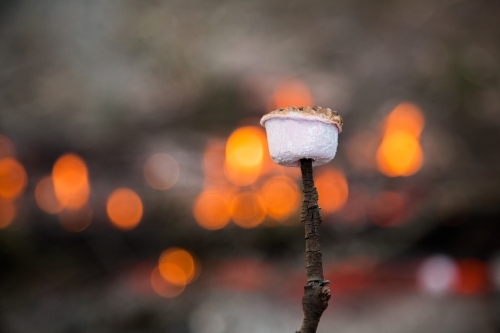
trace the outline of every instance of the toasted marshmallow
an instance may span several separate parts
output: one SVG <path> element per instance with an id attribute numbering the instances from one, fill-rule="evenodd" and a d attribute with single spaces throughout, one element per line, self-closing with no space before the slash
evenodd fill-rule
<path id="1" fill-rule="evenodd" d="M 333 159 L 337 151 L 338 135 L 342 131 L 343 120 L 336 112 L 328 108 L 314 107 L 297 107 L 290 106 L 284 109 L 279 109 L 271 112 L 263 116 L 260 122 L 266 129 L 270 154 L 273 160 L 277 163 L 284 166 L 300 167 L 300 159 L 313 159 L 313 166 L 323 165 Z"/>

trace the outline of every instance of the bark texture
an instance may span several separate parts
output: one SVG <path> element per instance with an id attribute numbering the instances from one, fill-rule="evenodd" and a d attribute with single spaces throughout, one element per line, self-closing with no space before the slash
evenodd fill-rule
<path id="1" fill-rule="evenodd" d="M 314 184 L 311 159 L 301 159 L 301 169 L 303 185 L 303 192 L 304 196 L 301 213 L 301 222 L 304 223 L 306 248 L 305 254 L 306 260 L 307 281 L 302 302 L 304 315 L 301 329 L 298 333 L 315 333 L 322 315 L 328 305 L 328 302 L 331 296 L 330 288 L 328 287 L 329 281 L 324 280 L 322 261 L 321 245 L 319 228 L 321 221 L 320 209 L 318 205 L 318 194 Z"/>

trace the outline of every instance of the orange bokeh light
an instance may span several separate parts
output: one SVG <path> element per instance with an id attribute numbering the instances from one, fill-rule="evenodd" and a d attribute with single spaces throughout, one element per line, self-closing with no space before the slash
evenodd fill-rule
<path id="1" fill-rule="evenodd" d="M 252 192 L 243 192 L 238 194 L 233 198 L 231 202 L 230 207 L 231 216 L 234 222 L 239 226 L 245 228 L 253 228 L 259 225 L 264 219 L 266 215 L 266 207 L 264 202 L 262 198 L 258 195 Z"/>
<path id="2" fill-rule="evenodd" d="M 137 193 L 130 189 L 126 188 L 119 188 L 112 192 L 107 201 L 107 214 L 112 223 L 117 227 L 124 230 L 130 230 L 136 227 L 139 223 L 143 214 L 143 205 L 141 200 Z"/>
<path id="3" fill-rule="evenodd" d="M 177 286 L 165 281 L 160 272 L 158 267 L 155 267 L 151 274 L 151 285 L 153 289 L 159 296 L 167 298 L 173 298 L 179 296 L 185 290 L 185 285 Z"/>
<path id="4" fill-rule="evenodd" d="M 424 126 L 424 118 L 421 111 L 415 105 L 408 103 L 402 103 L 395 108 L 388 116 L 385 123 L 385 131 L 383 139 L 377 151 L 376 159 L 379 171 L 390 177 L 405 176 L 409 176 L 417 172 L 421 167 L 423 163 L 423 152 L 419 141 L 421 132 Z"/>
<path id="5" fill-rule="evenodd" d="M 201 227 L 210 230 L 215 230 L 220 229 L 227 225 L 230 219 L 229 205 L 231 194 L 228 192 L 212 189 L 214 190 L 204 190 L 197 198 L 193 206 L 193 213 L 196 220 Z"/>
<path id="6" fill-rule="evenodd" d="M 71 153 L 62 156 L 55 162 L 52 172 L 52 176 L 55 194 L 60 203 L 66 208 L 78 210 L 86 204 L 90 194 L 90 190 L 87 167 L 83 159 L 76 155 Z"/>
<path id="7" fill-rule="evenodd" d="M 15 155 L 15 149 L 13 144 L 6 136 L 0 135 L 0 159 L 2 159 L 6 157 L 14 157 Z"/>
<path id="8" fill-rule="evenodd" d="M 336 169 L 329 167 L 320 170 L 315 178 L 315 183 L 318 192 L 319 198 L 318 202 L 322 212 L 326 214 L 330 214 L 337 211 L 343 207 L 347 201 L 349 190 L 347 181 L 343 173 Z"/>
<path id="9" fill-rule="evenodd" d="M 298 186 L 292 179 L 286 176 L 276 176 L 266 180 L 260 192 L 260 194 L 266 205 L 267 209 L 267 214 L 271 217 L 279 221 L 282 221 L 289 217 L 299 207 L 301 196 Z"/>
<path id="10" fill-rule="evenodd" d="M 37 183 L 35 190 L 35 198 L 39 208 L 47 213 L 51 214 L 55 214 L 61 212 L 64 207 L 63 206 L 56 197 L 54 189 L 53 181 L 51 176 L 46 176 Z"/>
<path id="11" fill-rule="evenodd" d="M 416 105 L 409 103 L 402 103 L 397 106 L 393 110 L 386 119 L 385 126 L 385 131 L 401 130 L 407 132 L 413 136 L 419 137 L 423 129 L 425 121 L 423 115 L 421 111 Z"/>
<path id="12" fill-rule="evenodd" d="M 194 281 L 197 276 L 197 264 L 193 256 L 186 250 L 178 248 L 172 248 L 166 250 L 161 254 L 158 265 L 160 273 L 164 280 L 165 280 L 171 284 L 178 286 L 186 285 Z"/>
<path id="13" fill-rule="evenodd" d="M 158 153 L 149 157 L 144 166 L 144 176 L 147 183 L 153 188 L 159 190 L 166 190 L 174 186 L 178 179 L 180 172 L 179 166 L 176 160 L 171 156 L 167 154 L 163 153 Z"/>
<path id="14" fill-rule="evenodd" d="M 7 227 L 11 224 L 14 219 L 16 215 L 16 208 L 15 204 L 11 201 L 8 201 L 0 199 L 0 229 L 3 229 Z"/>
<path id="15" fill-rule="evenodd" d="M 60 222 L 64 229 L 71 232 L 79 232 L 85 230 L 90 224 L 92 220 L 93 211 L 89 206 L 85 206 L 77 210 L 70 209 L 66 209 L 59 213 L 59 218 Z"/>
<path id="16" fill-rule="evenodd" d="M 7 157 L 0 160 L 0 198 L 7 200 L 13 200 L 17 198 L 23 191 L 26 185 L 27 181 L 27 177 L 26 172 L 23 166 L 15 159 L 10 157 Z"/>
<path id="17" fill-rule="evenodd" d="M 267 147 L 266 135 L 263 129 L 252 126 L 246 126 L 238 129 L 233 132 L 228 139 L 226 146 L 226 154 L 225 167 L 226 177 L 234 184 L 240 186 L 245 186 L 254 183 L 260 175 L 262 171 L 265 150 Z"/>
<path id="18" fill-rule="evenodd" d="M 299 80 L 295 79 L 291 79 L 281 82 L 275 89 L 272 98 L 271 108 L 273 109 L 284 108 L 288 106 L 313 106 L 313 101 L 310 92 L 308 88 L 304 83 Z"/>

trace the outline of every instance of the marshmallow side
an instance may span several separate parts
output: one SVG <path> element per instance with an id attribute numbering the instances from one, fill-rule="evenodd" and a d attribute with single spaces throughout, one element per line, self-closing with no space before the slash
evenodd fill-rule
<path id="1" fill-rule="evenodd" d="M 327 163 L 334 158 L 337 150 L 339 129 L 334 123 L 322 121 L 316 117 L 307 116 L 305 118 L 299 114 L 295 115 L 288 114 L 287 116 L 277 116 L 267 119 L 263 124 L 266 129 L 270 154 L 275 163 L 285 166 L 296 167 L 300 167 L 300 159 L 308 158 L 313 160 L 313 167 Z"/>

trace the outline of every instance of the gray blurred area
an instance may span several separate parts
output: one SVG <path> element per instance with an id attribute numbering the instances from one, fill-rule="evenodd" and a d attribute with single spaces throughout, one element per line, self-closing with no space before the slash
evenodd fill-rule
<path id="1" fill-rule="evenodd" d="M 298 79 L 308 86 L 315 104 L 338 110 L 345 123 L 336 157 L 329 165 L 344 171 L 351 189 L 364 188 L 370 192 L 393 191 L 404 193 L 410 205 L 403 224 L 387 229 L 365 221 L 355 225 L 343 222 L 342 214 L 325 215 L 322 230 L 326 279 L 330 278 L 333 296 L 317 332 L 361 333 L 432 332 L 439 333 L 500 332 L 500 2 L 464 0 L 425 1 L 335 1 L 98 0 L 0 0 L 0 133 L 14 142 L 17 158 L 25 167 L 29 179 L 14 224 L 0 231 L 0 332 L 14 333 L 153 332 L 197 333 L 266 332 L 295 332 L 301 324 L 301 296 L 305 282 L 303 230 L 300 225 L 243 229 L 233 225 L 216 231 L 203 230 L 193 218 L 192 205 L 203 186 L 202 154 L 210 138 L 227 138 L 238 126 L 255 124 L 268 111 L 274 88 L 285 79 Z M 38 181 L 50 172 L 59 155 L 74 151 L 88 164 L 91 186 L 92 224 L 84 231 L 72 234 L 60 227 L 57 218 L 38 209 L 33 192 Z M 421 140 L 425 156 L 422 168 L 411 177 L 386 177 L 365 161 L 362 150 L 378 142 L 382 120 L 397 104 L 407 101 L 417 104 L 426 118 Z M 197 256 L 202 270 L 198 279 L 176 298 L 162 298 L 150 290 L 150 273 L 163 249 L 180 246 Z M 114 187 L 132 187 L 143 199 L 144 213 L 140 226 L 126 233 L 110 226 L 106 214 L 106 199 Z M 142 168 L 149 155 L 164 151 L 175 158 L 181 171 L 176 185 L 167 191 L 155 191 L 145 184 Z M 447 289 L 447 274 L 458 268 L 465 282 L 456 290 Z M 290 219 L 299 220 L 298 211 Z"/>

